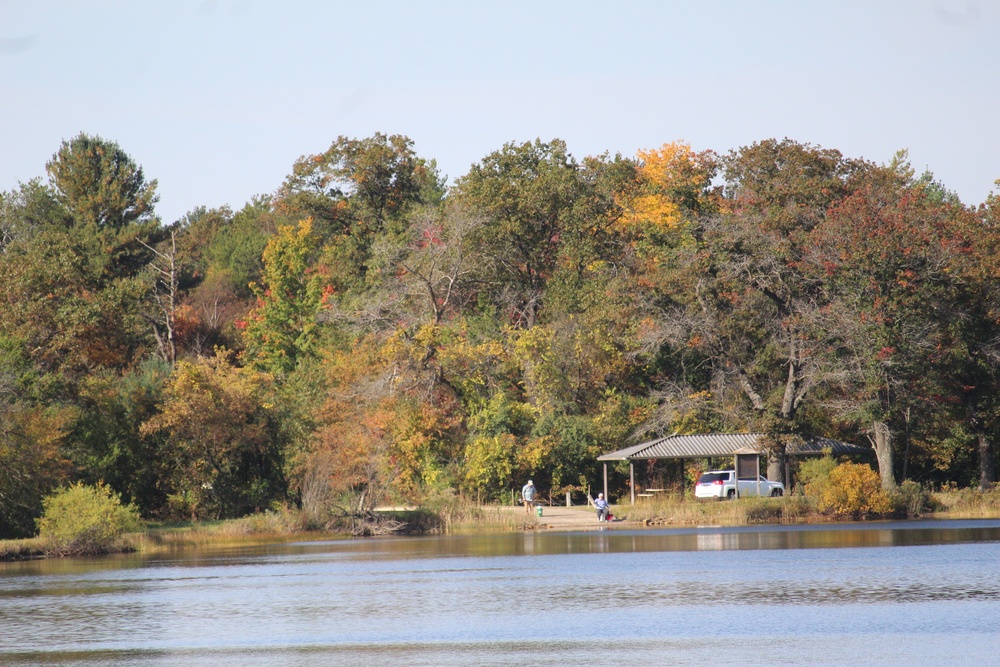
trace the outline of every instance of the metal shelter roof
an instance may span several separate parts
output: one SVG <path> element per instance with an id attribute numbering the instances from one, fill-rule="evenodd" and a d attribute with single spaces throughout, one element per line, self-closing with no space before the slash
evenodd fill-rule
<path id="1" fill-rule="evenodd" d="M 598 456 L 598 461 L 664 459 L 675 458 L 711 458 L 764 452 L 764 434 L 754 433 L 750 434 L 724 434 L 672 435 Z M 789 444 L 786 449 L 786 454 L 790 456 L 817 455 L 828 449 L 835 455 L 869 453 L 869 448 L 820 437 L 804 441 L 800 441 Z"/>

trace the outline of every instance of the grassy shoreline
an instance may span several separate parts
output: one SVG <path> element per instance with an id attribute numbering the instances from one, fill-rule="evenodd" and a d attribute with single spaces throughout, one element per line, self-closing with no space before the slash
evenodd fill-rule
<path id="1" fill-rule="evenodd" d="M 145 553 L 184 548 L 239 546 L 283 542 L 293 539 L 325 540 L 352 538 L 351 532 L 314 528 L 298 510 L 272 511 L 233 520 L 172 525 L 148 524 L 144 531 L 126 535 L 115 553 Z M 750 498 L 735 502 L 707 502 L 681 497 L 667 497 L 631 506 L 619 505 L 619 513 L 631 523 L 652 527 L 704 525 L 750 525 L 798 523 L 813 524 L 837 523 L 844 520 L 818 514 L 806 497 L 792 495 L 782 498 Z M 462 534 L 514 532 L 531 528 L 518 513 L 512 513 L 499 506 L 483 506 L 459 503 L 433 510 L 424 509 L 388 510 L 385 515 L 405 527 L 402 534 Z M 970 490 L 945 491 L 931 494 L 931 509 L 908 517 L 906 513 L 881 518 L 1000 519 L 1000 488 L 986 493 Z M 42 538 L 0 540 L 0 561 L 30 560 L 49 557 L 47 547 Z"/>

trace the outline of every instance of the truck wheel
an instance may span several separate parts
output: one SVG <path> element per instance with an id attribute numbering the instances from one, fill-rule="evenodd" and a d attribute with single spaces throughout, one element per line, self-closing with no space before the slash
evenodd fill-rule
<path id="1" fill-rule="evenodd" d="M 784 494 L 783 493 L 781 489 L 773 489 L 771 493 L 771 497 L 780 497 Z"/>
<path id="2" fill-rule="evenodd" d="M 727 492 L 726 498 L 730 499 L 734 499 L 735 497 L 735 490 L 731 489 Z"/>

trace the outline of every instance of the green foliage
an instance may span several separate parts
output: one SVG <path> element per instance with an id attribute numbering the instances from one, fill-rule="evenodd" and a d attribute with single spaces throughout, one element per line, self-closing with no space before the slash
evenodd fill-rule
<path id="1" fill-rule="evenodd" d="M 379 276 L 374 262 L 374 249 L 381 239 L 399 234 L 407 227 L 406 216 L 416 204 L 440 200 L 442 187 L 433 162 L 428 162 L 414 154 L 412 141 L 406 136 L 377 133 L 365 139 L 338 137 L 324 153 L 304 156 L 294 163 L 293 171 L 277 194 L 276 209 L 284 215 L 295 220 L 312 219 L 318 237 L 326 248 L 321 265 L 341 292 L 357 293 L 363 290 L 367 281 L 375 282 Z"/>
<path id="2" fill-rule="evenodd" d="M 128 366 L 147 349 L 152 337 L 143 315 L 148 287 L 144 279 L 137 276 L 109 276 L 109 257 L 102 249 L 100 240 L 79 229 L 65 231 L 48 229 L 12 244 L 0 258 L 0 303 L 6 303 L 4 316 L 0 320 L 0 333 L 23 341 L 33 363 L 41 373 L 54 375 L 52 382 L 71 385 L 93 369 L 102 367 L 120 369 Z"/>
<path id="3" fill-rule="evenodd" d="M 800 462 L 797 475 L 799 486 L 799 490 L 810 496 L 820 497 L 829 483 L 830 473 L 837 467 L 837 462 L 830 453 L 826 452 L 822 457 L 804 459 Z"/>
<path id="4" fill-rule="evenodd" d="M 155 415 L 163 399 L 163 390 L 171 371 L 169 365 L 155 357 L 151 357 L 140 365 L 123 375 L 106 371 L 96 372 L 82 382 L 78 399 L 80 408 L 68 440 L 67 452 L 87 481 L 102 480 L 147 515 L 160 513 L 166 501 L 159 484 L 164 462 L 160 455 L 162 439 L 154 437 L 143 437 L 140 431 L 141 424 Z"/>
<path id="5" fill-rule="evenodd" d="M 517 442 L 513 435 L 506 433 L 499 435 L 476 437 L 465 448 L 464 466 L 465 484 L 468 489 L 482 495 L 485 500 L 503 499 L 505 493 L 515 482 L 514 475 L 516 464 Z"/>
<path id="6" fill-rule="evenodd" d="M 258 306 L 248 315 L 244 335 L 246 345 L 245 358 L 257 368 L 277 373 L 288 373 L 293 369 L 301 356 L 313 351 L 319 312 L 324 306 L 324 284 L 321 276 L 310 270 L 310 261 L 316 242 L 311 222 L 307 220 L 299 223 L 297 227 L 281 227 L 264 250 L 263 285 L 250 285 L 258 299 Z"/>
<path id="7" fill-rule="evenodd" d="M 250 283 L 259 280 L 263 267 L 262 255 L 269 239 L 276 231 L 279 222 L 271 210 L 271 201 L 266 198 L 258 198 L 248 203 L 229 220 L 222 222 L 217 232 L 211 235 L 211 239 L 205 253 L 209 259 L 205 275 L 215 274 L 220 277 L 234 294 L 242 298 L 251 297 Z"/>
<path id="8" fill-rule="evenodd" d="M 820 489 L 816 498 L 816 506 L 819 511 L 841 517 L 848 517 L 856 519 L 883 516 L 889 513 L 892 508 L 891 499 L 882 488 L 879 475 L 867 465 L 851 463 L 841 463 L 831 470 L 826 484 Z M 807 496 L 811 491 L 807 486 Z"/>
<path id="9" fill-rule="evenodd" d="M 546 143 L 537 140 L 533 143 L 509 143 L 477 164 L 457 184 L 459 200 L 484 217 L 484 224 L 476 230 L 473 240 L 485 260 L 478 268 L 477 276 L 487 290 L 493 303 L 510 314 L 514 323 L 522 327 L 532 327 L 541 309 L 546 283 L 556 267 L 563 238 L 575 230 L 574 207 L 582 192 L 583 183 L 577 166 L 563 141 L 557 140 Z"/>
<path id="10" fill-rule="evenodd" d="M 62 489 L 44 500 L 44 512 L 38 523 L 40 537 L 47 542 L 46 552 L 62 555 L 77 555 L 100 554 L 122 549 L 125 545 L 122 540 L 125 534 L 140 529 L 139 513 L 133 505 L 121 503 L 120 497 L 101 481 L 93 486 L 77 483 Z"/>
<path id="11" fill-rule="evenodd" d="M 54 190 L 36 178 L 26 183 L 20 184 L 17 190 L 0 194 L 0 248 L 4 248 L 11 241 L 21 241 L 46 228 L 66 228 L 72 225 L 71 215 L 59 202 Z"/>
<path id="12" fill-rule="evenodd" d="M 63 141 L 61 147 L 47 164 L 46 169 L 60 199 L 72 213 L 78 224 L 106 228 L 121 229 L 150 215 L 157 200 L 156 181 L 147 182 L 141 168 L 114 142 L 82 133 L 68 141 Z"/>
<path id="13" fill-rule="evenodd" d="M 561 494 L 567 490 L 584 489 L 591 485 L 597 487 L 599 478 L 597 457 L 602 452 L 595 435 L 591 419 L 583 416 L 547 414 L 537 422 L 533 430 L 533 437 L 545 443 L 547 451 L 542 469 L 537 471 L 533 476 L 537 485 L 540 478 L 544 487 L 546 480 L 552 494 Z"/>
<path id="14" fill-rule="evenodd" d="M 204 517 L 233 516 L 289 499 L 288 487 L 314 520 L 326 522 L 336 506 L 349 521 L 367 521 L 378 503 L 419 501 L 461 491 L 495 497 L 531 476 L 547 494 L 596 485 L 601 473 L 596 456 L 651 434 L 757 430 L 768 434 L 778 456 L 789 439 L 818 433 L 858 443 L 870 434 L 906 473 L 925 482 L 991 485 L 995 480 L 996 433 L 1000 433 L 1000 369 L 994 347 L 1000 300 L 1000 198 L 992 196 L 978 209 L 965 207 L 928 173 L 917 177 L 902 153 L 882 167 L 790 139 L 759 141 L 723 157 L 676 142 L 629 157 L 598 155 L 577 161 L 562 140 L 510 143 L 484 157 L 448 192 L 433 163 L 417 156 L 406 136 L 377 134 L 363 139 L 338 138 L 322 153 L 302 157 L 274 196 L 257 197 L 239 210 L 197 208 L 165 230 L 154 217 L 155 185 L 115 143 L 82 134 L 64 143 L 47 166 L 50 181 L 34 180 L 0 196 L 0 531 L 20 535 L 31 529 L 45 494 L 69 480 L 102 481 L 147 514 Z M 799 504 L 824 499 L 826 511 L 845 516 L 876 514 L 879 507 L 856 508 L 848 489 L 867 480 L 836 483 L 834 460 L 802 462 Z M 152 327 L 164 324 L 151 264 L 166 238 L 175 240 L 178 277 L 171 299 L 174 367 L 151 361 L 158 348 Z M 905 484 L 894 498 L 896 511 L 917 514 L 927 505 L 924 492 Z M 615 495 L 628 487 L 628 465 L 608 467 Z M 887 455 L 878 460 L 887 480 L 896 471 Z M 221 346 L 242 354 L 211 357 Z"/>

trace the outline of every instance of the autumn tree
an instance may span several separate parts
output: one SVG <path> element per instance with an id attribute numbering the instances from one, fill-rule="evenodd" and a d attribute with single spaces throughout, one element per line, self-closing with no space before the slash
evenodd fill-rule
<path id="1" fill-rule="evenodd" d="M 573 211 L 582 187 L 578 166 L 561 139 L 545 143 L 537 140 L 532 143 L 508 143 L 502 149 L 487 156 L 458 181 L 456 197 L 483 218 L 483 224 L 477 229 L 474 242 L 479 247 L 483 260 L 477 275 L 483 293 L 515 326 L 529 328 L 534 325 L 542 308 L 546 285 L 556 268 L 563 235 L 573 226 Z"/>
<path id="2" fill-rule="evenodd" d="M 618 222 L 620 228 L 627 231 L 636 239 L 648 240 L 654 243 L 659 239 L 666 240 L 689 221 L 692 215 L 711 212 L 719 207 L 721 192 L 711 183 L 718 167 L 718 157 L 711 151 L 696 152 L 686 142 L 666 143 L 658 149 L 641 150 L 637 152 L 636 178 L 618 192 L 617 197 L 624 210 Z"/>
<path id="3" fill-rule="evenodd" d="M 0 258 L 0 300 L 7 313 L 0 321 L 0 332 L 23 341 L 41 372 L 49 375 L 54 386 L 70 387 L 92 370 L 99 368 L 124 369 L 148 351 L 151 340 L 150 330 L 144 316 L 148 283 L 139 271 L 130 275 L 109 276 L 107 270 L 110 259 L 99 239 L 78 228 L 63 230 L 46 227 L 10 243 Z"/>
<path id="4" fill-rule="evenodd" d="M 972 301 L 970 312 L 974 313 L 972 330 L 977 334 L 972 337 L 974 342 L 966 346 L 968 353 L 966 359 L 972 370 L 972 381 L 965 382 L 969 422 L 976 439 L 979 468 L 979 490 L 986 491 L 993 487 L 997 481 L 996 458 L 996 444 L 1000 438 L 1000 406 L 995 399 L 1000 393 L 996 389 L 1000 384 L 1000 338 L 997 334 L 1000 311 L 1000 268 L 996 265 L 1000 254 L 997 244 L 1000 237 L 1000 195 L 994 192 L 990 194 L 978 212 L 981 226 L 975 236 L 978 271 L 972 276 L 969 284 L 981 290 Z"/>
<path id="5" fill-rule="evenodd" d="M 932 198 L 901 161 L 874 172 L 861 187 L 834 207 L 817 231 L 809 260 L 823 284 L 828 304 L 819 321 L 825 336 L 823 352 L 831 366 L 828 378 L 842 402 L 836 410 L 856 420 L 869 435 L 876 453 L 883 487 L 889 489 L 896 485 L 898 445 L 910 412 L 931 416 L 947 409 L 938 398 L 955 388 L 956 354 L 961 336 L 968 333 L 969 314 L 962 305 L 972 306 L 964 284 L 976 232 L 965 210 Z"/>
<path id="6" fill-rule="evenodd" d="M 412 140 L 404 136 L 378 133 L 365 139 L 337 138 L 324 153 L 300 157 L 278 193 L 274 208 L 282 214 L 295 219 L 311 218 L 324 250 L 320 263 L 325 267 L 340 292 L 355 292 L 364 290 L 373 245 L 380 236 L 397 233 L 406 227 L 402 220 L 413 205 L 440 200 L 443 189 L 434 164 L 421 158 L 414 152 Z"/>
<path id="7" fill-rule="evenodd" d="M 69 479 L 73 471 L 72 465 L 63 455 L 62 449 L 76 414 L 72 406 L 40 405 L 20 388 L 17 367 L 25 362 L 15 360 L 16 352 L 4 349 L 0 343 L 0 537 L 5 539 L 29 537 L 34 533 L 34 521 L 41 514 L 43 498 L 55 488 Z"/>
<path id="8" fill-rule="evenodd" d="M 220 350 L 214 357 L 178 362 L 165 388 L 160 411 L 142 424 L 141 433 L 147 437 L 164 438 L 162 483 L 173 513 L 203 518 L 235 517 L 267 507 L 271 501 L 285 498 L 286 488 L 283 467 L 283 446 L 278 409 L 273 403 L 269 376 L 251 369 L 234 366 L 225 352 Z"/>
<path id="9" fill-rule="evenodd" d="M 286 373 L 293 369 L 300 356 L 311 351 L 315 338 L 319 312 L 324 306 L 324 278 L 312 269 L 310 260 L 315 254 L 316 239 L 310 220 L 304 220 L 296 227 L 281 227 L 264 250 L 262 284 L 253 284 L 252 288 L 257 296 L 257 307 L 247 315 L 244 337 L 246 347 L 245 358 L 257 367 L 278 373 Z"/>
<path id="10" fill-rule="evenodd" d="M 732 386 L 740 389 L 743 401 L 729 403 L 729 420 L 749 430 L 760 430 L 771 435 L 768 475 L 773 479 L 784 479 L 784 450 L 790 438 L 804 436 L 809 428 L 801 421 L 803 402 L 816 383 L 816 369 L 811 350 L 809 322 L 821 303 L 814 283 L 801 270 L 802 255 L 810 247 L 813 230 L 825 218 L 828 207 L 851 188 L 851 179 L 868 167 L 836 152 L 786 140 L 760 142 L 733 152 L 724 159 L 725 196 L 717 212 L 689 217 L 672 246 L 667 244 L 662 279 L 671 287 L 659 293 L 659 308 L 668 324 L 657 328 L 676 350 L 697 350 L 711 366 L 711 387 L 719 407 L 726 404 L 725 394 Z M 731 410 L 742 405 L 750 410 Z"/>
<path id="11" fill-rule="evenodd" d="M 257 197 L 235 213 L 225 207 L 218 209 L 195 208 L 169 229 L 173 239 L 171 247 L 163 243 L 157 248 L 163 256 L 153 261 L 153 266 L 168 270 L 155 272 L 164 278 L 168 274 L 171 255 L 180 299 L 175 303 L 173 334 L 178 353 L 197 356 L 211 355 L 213 347 L 220 346 L 235 349 L 241 345 L 241 333 L 237 328 L 237 322 L 243 322 L 256 301 L 251 285 L 260 283 L 264 268 L 262 258 L 267 243 L 284 223 L 284 218 L 273 211 L 268 197 Z M 169 293 L 166 283 L 161 283 L 161 303 Z"/>

